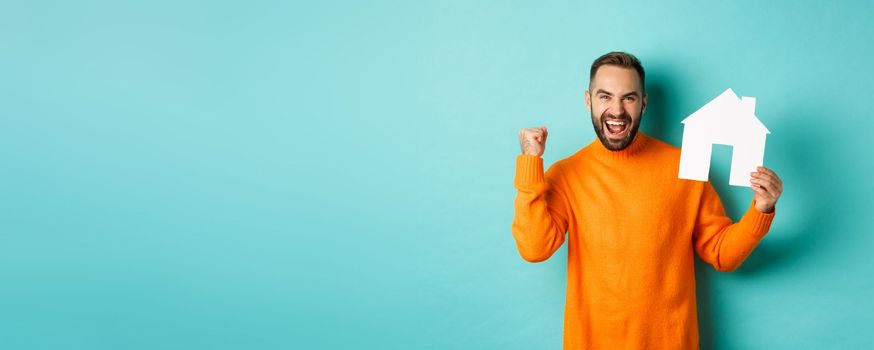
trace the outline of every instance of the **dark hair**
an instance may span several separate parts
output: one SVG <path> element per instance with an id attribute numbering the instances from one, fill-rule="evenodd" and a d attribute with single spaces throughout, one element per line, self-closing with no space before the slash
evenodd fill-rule
<path id="1" fill-rule="evenodd" d="M 645 72 L 639 60 L 634 55 L 624 52 L 617 52 L 613 51 L 603 55 L 596 59 L 592 64 L 590 72 L 590 84 L 599 68 L 604 65 L 612 65 L 627 68 L 632 68 L 636 70 L 640 79 L 641 89 L 645 92 Z"/>

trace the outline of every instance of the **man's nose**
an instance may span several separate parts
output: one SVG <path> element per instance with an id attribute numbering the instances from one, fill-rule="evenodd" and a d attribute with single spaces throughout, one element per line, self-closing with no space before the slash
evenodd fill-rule
<path id="1" fill-rule="evenodd" d="M 611 114 L 616 115 L 616 116 L 624 114 L 624 104 L 623 104 L 621 99 L 613 99 L 610 104 L 609 107 Z"/>

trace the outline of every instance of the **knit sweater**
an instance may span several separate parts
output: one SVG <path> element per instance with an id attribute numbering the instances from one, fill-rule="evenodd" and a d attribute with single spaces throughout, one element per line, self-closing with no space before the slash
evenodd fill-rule
<path id="1" fill-rule="evenodd" d="M 698 349 L 698 332 L 693 251 L 718 271 L 732 271 L 738 268 L 768 231 L 775 214 L 759 212 L 752 203 L 740 221 L 734 224 L 726 214 L 717 193 L 709 182 L 678 179 L 680 149 L 639 132 L 630 146 L 620 151 L 609 151 L 597 139 L 571 156 L 556 162 L 544 174 L 542 158 L 534 155 L 517 155 L 514 186 L 517 190 L 512 232 L 522 258 L 533 263 L 547 260 L 564 242 L 568 242 L 568 262 L 563 349 Z"/>

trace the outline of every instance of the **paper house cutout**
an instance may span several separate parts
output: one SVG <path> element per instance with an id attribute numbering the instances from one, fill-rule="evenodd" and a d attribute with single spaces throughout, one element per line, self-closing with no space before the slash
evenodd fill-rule
<path id="1" fill-rule="evenodd" d="M 750 187 L 751 172 L 755 172 L 757 167 L 763 164 L 766 137 L 770 132 L 755 114 L 755 97 L 738 97 L 732 89 L 728 89 L 682 121 L 684 127 L 679 172 L 679 178 L 703 181 L 708 180 L 713 144 L 717 144 L 733 146 L 731 167 L 729 185 Z"/>

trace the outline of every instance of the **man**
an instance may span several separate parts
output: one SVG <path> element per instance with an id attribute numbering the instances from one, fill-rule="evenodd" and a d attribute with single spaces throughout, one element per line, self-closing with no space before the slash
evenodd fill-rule
<path id="1" fill-rule="evenodd" d="M 515 183 L 517 193 L 512 231 L 520 254 L 527 261 L 538 262 L 548 259 L 568 238 L 568 274 L 564 328 L 564 349 L 698 349 L 698 334 L 693 251 L 719 271 L 733 271 L 742 263 L 768 231 L 775 214 L 775 205 L 782 192 L 782 182 L 772 170 L 761 167 L 750 176 L 754 199 L 741 220 L 734 224 L 726 215 L 718 195 L 710 183 L 678 179 L 680 149 L 638 132 L 647 102 L 644 71 L 638 59 L 627 53 L 611 52 L 595 60 L 591 67 L 589 88 L 585 93 L 585 100 L 598 139 L 570 156 L 555 163 L 544 174 L 542 157 L 547 139 L 547 128 L 526 128 L 519 131 L 522 154 L 517 156 Z"/>

